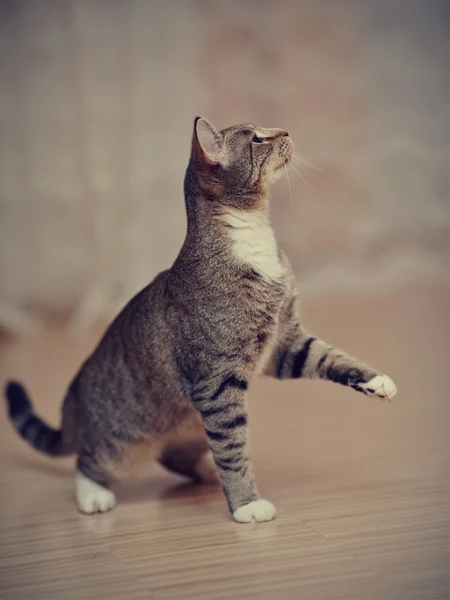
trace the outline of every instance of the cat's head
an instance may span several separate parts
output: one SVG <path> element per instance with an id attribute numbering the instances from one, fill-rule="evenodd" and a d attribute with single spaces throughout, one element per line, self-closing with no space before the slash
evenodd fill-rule
<path id="1" fill-rule="evenodd" d="M 210 122 L 202 118 L 195 118 L 190 167 L 201 190 L 207 197 L 225 202 L 239 203 L 239 198 L 245 198 L 246 205 L 253 196 L 256 201 L 267 192 L 268 185 L 283 174 L 293 152 L 293 143 L 286 130 L 261 128 L 248 123 L 234 126 L 218 131 Z"/>

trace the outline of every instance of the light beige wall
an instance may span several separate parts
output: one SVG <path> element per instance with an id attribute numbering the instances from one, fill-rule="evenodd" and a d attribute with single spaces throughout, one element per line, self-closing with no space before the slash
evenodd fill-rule
<path id="1" fill-rule="evenodd" d="M 25 325 L 24 317 L 46 310 L 75 309 L 75 324 L 87 323 L 98 314 L 110 314 L 174 258 L 183 238 L 185 225 L 182 185 L 194 115 L 201 114 L 224 126 L 243 120 L 288 128 L 301 155 L 322 170 L 308 168 L 304 176 L 313 190 L 291 172 L 292 199 L 286 181 L 277 184 L 273 196 L 273 221 L 305 290 L 354 285 L 368 289 L 414 277 L 443 277 L 447 272 L 450 227 L 447 168 L 448 156 L 448 59 L 445 2 L 412 0 L 315 0 L 241 1 L 199 0 L 40 0 L 0 0 L 0 322 L 15 328 Z"/>

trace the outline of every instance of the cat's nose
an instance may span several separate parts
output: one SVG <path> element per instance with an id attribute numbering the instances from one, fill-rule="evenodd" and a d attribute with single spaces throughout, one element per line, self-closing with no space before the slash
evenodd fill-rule
<path id="1" fill-rule="evenodd" d="M 282 137 L 289 136 L 288 132 L 286 130 L 278 128 L 272 128 L 267 130 L 269 133 L 269 137 L 277 138 Z"/>

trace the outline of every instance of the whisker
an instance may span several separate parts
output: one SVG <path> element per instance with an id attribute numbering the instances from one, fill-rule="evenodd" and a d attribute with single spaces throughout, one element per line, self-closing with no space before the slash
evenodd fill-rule
<path id="1" fill-rule="evenodd" d="M 306 173 L 310 172 L 310 168 L 307 168 L 307 165 L 303 162 L 297 157 L 292 157 L 292 162 L 302 173 Z"/>
<path id="2" fill-rule="evenodd" d="M 292 160 L 296 165 L 297 166 L 303 170 L 307 170 L 306 169 L 308 166 L 300 157 L 296 156 L 292 156 Z"/>
<path id="3" fill-rule="evenodd" d="M 315 192 L 316 191 L 303 176 L 300 171 L 296 168 L 295 164 L 291 161 L 289 163 L 297 174 L 309 188 Z"/>
<path id="4" fill-rule="evenodd" d="M 289 193 L 289 202 L 290 210 L 292 207 L 292 195 L 289 173 L 285 162 L 284 167 L 288 183 Z"/>
<path id="5" fill-rule="evenodd" d="M 302 156 L 297 153 L 293 152 L 295 153 L 291 156 L 295 161 L 298 166 L 302 166 L 304 165 L 312 169 L 323 172 L 327 171 L 321 167 L 315 165 L 307 160 Z"/>
<path id="6" fill-rule="evenodd" d="M 291 157 L 292 162 L 300 169 L 304 170 L 304 165 L 299 162 L 297 158 L 293 157 Z"/>

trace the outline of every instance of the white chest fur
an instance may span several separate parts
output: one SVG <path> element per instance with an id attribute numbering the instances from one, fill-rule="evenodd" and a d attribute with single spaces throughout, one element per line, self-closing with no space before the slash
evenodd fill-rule
<path id="1" fill-rule="evenodd" d="M 281 274 L 281 268 L 275 236 L 266 212 L 247 211 L 235 211 L 229 210 L 224 218 L 229 228 L 229 233 L 232 244 L 232 250 L 235 258 L 240 262 L 247 264 L 259 272 L 268 279 L 277 279 Z"/>

